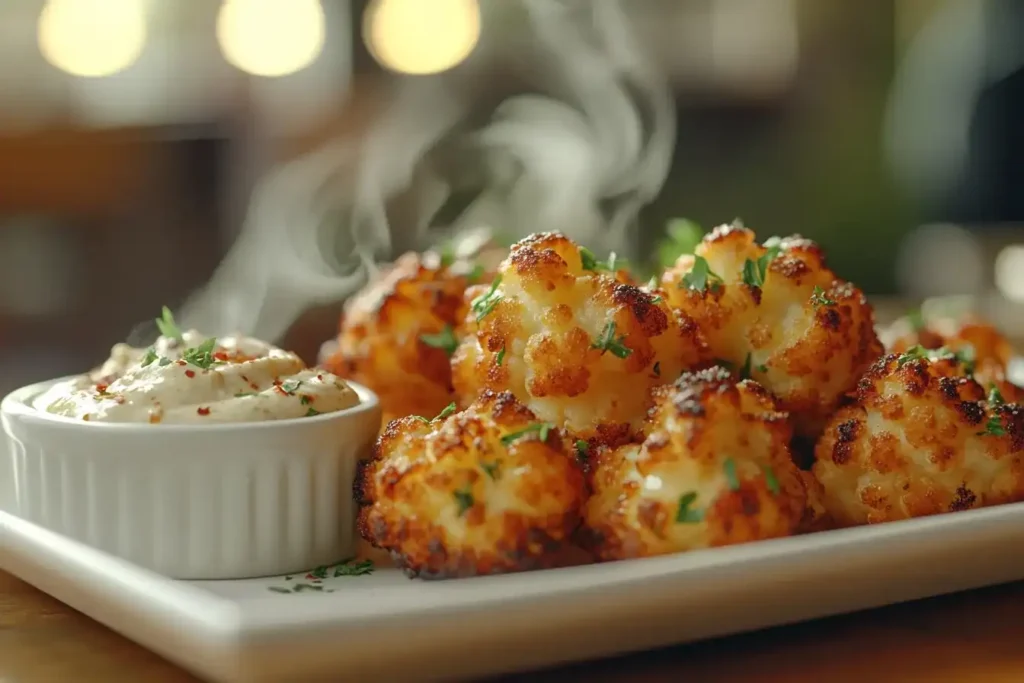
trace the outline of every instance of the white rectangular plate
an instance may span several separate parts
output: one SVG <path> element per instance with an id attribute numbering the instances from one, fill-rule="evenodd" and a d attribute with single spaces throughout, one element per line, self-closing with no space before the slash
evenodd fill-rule
<path id="1" fill-rule="evenodd" d="M 398 570 L 380 569 L 366 576 L 330 576 L 321 582 L 322 591 L 276 592 L 309 580 L 301 577 L 212 582 L 175 582 L 84 546 L 0 511 L 0 567 L 202 677 L 217 681 L 432 680 L 496 674 L 723 635 L 1024 578 L 1024 503 L 929 518 L 648 559 L 502 576 L 433 582 L 406 579 Z"/>

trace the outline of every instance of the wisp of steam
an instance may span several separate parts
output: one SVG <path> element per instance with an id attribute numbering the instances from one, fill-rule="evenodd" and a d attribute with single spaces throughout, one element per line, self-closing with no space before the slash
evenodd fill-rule
<path id="1" fill-rule="evenodd" d="M 357 139 L 338 139 L 273 171 L 256 188 L 240 236 L 208 284 L 188 301 L 177 317 L 183 325 L 218 335 L 238 332 L 277 341 L 306 308 L 348 298 L 375 273 L 375 264 L 408 249 L 426 249 L 443 237 L 484 226 L 515 237 L 546 230 L 559 230 L 597 250 L 634 254 L 637 212 L 659 193 L 668 171 L 675 135 L 675 112 L 669 84 L 648 61 L 618 0 L 506 0 L 481 3 L 482 35 L 476 51 L 465 63 L 441 75 L 397 78 L 383 114 Z M 455 218 L 438 228 L 433 225 L 438 212 L 457 197 L 473 198 Z M 496 77 L 515 84 L 515 90 L 496 98 Z"/>

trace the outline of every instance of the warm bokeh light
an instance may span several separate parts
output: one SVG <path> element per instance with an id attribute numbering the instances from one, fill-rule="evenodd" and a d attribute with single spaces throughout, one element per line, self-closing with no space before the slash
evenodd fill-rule
<path id="1" fill-rule="evenodd" d="M 39 17 L 38 30 L 39 48 L 46 60 L 63 71 L 82 77 L 103 77 L 119 72 L 130 66 L 139 58 L 146 41 L 146 22 L 142 0 L 48 0 Z"/>
<path id="2" fill-rule="evenodd" d="M 217 36 L 224 58 L 237 68 L 254 75 L 269 77 L 283 76 L 299 71 L 308 66 L 320 55 L 325 42 L 326 22 L 323 8 L 318 0 L 225 0 L 217 19 Z"/>
<path id="3" fill-rule="evenodd" d="M 481 29 L 480 10 L 477 0 L 372 0 L 366 10 L 363 27 L 364 39 L 372 55 L 382 66 L 395 71 L 411 74 L 428 74 L 442 72 L 459 64 L 471 54 L 479 39 Z"/>

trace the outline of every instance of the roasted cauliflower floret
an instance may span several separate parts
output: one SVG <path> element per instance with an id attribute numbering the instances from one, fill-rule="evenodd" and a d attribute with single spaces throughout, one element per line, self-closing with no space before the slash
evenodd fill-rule
<path id="1" fill-rule="evenodd" d="M 643 442 L 600 451 L 591 467 L 593 492 L 585 507 L 584 542 L 603 560 L 643 557 L 785 536 L 795 533 L 805 516 L 806 493 L 800 472 L 792 462 L 788 445 L 792 433 L 786 413 L 778 411 L 773 396 L 750 379 L 738 383 L 728 371 L 719 367 L 682 375 L 675 384 L 654 389 L 654 402 Z"/>
<path id="2" fill-rule="evenodd" d="M 837 411 L 816 447 L 814 473 L 824 490 L 823 503 L 836 523 L 844 526 L 891 521 L 1024 500 L 1024 408 L 1006 401 L 994 390 L 987 400 L 984 388 L 966 375 L 961 363 L 951 354 L 934 354 L 917 347 L 902 355 L 891 354 L 876 362 L 858 385 L 855 403 Z"/>
<path id="3" fill-rule="evenodd" d="M 429 421 L 411 416 L 390 423 L 378 440 L 373 458 L 364 466 L 356 486 L 362 508 L 359 517 L 360 534 L 376 547 L 386 549 L 409 575 L 436 578 L 482 575 L 548 567 L 560 563 L 559 550 L 578 526 L 586 488 L 580 468 L 565 449 L 558 428 L 540 421 L 510 394 L 486 392 L 466 410 Z"/>
<path id="4" fill-rule="evenodd" d="M 1007 380 L 1007 369 L 1014 353 L 1011 343 L 998 329 L 975 315 L 924 317 L 918 314 L 897 319 L 882 335 L 888 352 L 901 354 L 916 346 L 934 350 L 945 349 L 954 353 L 968 365 L 968 370 L 980 384 L 986 387 L 995 385 L 1008 402 L 1018 402 L 1024 400 L 1024 390 Z"/>
<path id="5" fill-rule="evenodd" d="M 464 337 L 452 360 L 454 385 L 461 404 L 468 404 L 483 389 L 510 391 L 542 420 L 565 428 L 576 438 L 592 439 L 602 443 L 624 443 L 643 421 L 649 388 L 677 378 L 682 371 L 707 359 L 706 347 L 694 321 L 673 312 L 661 296 L 615 280 L 593 256 L 559 233 L 535 234 L 515 244 L 490 286 L 472 287 L 465 294 L 469 304 Z"/>
<path id="6" fill-rule="evenodd" d="M 465 315 L 464 292 L 471 280 L 483 274 L 470 272 L 457 272 L 435 253 L 422 254 L 408 253 L 399 258 L 391 268 L 346 304 L 336 351 L 323 365 L 332 372 L 366 385 L 379 394 L 385 423 L 397 417 L 414 414 L 432 416 L 442 410 L 452 399 L 450 357 L 457 345 L 457 327 Z"/>
<path id="7" fill-rule="evenodd" d="M 756 243 L 754 233 L 738 223 L 716 227 L 697 247 L 694 255 L 683 255 L 661 278 L 670 304 L 695 320 L 706 338 L 712 354 L 768 388 L 792 416 L 798 436 L 816 438 L 828 417 L 870 364 L 883 353 L 874 329 L 873 312 L 861 290 L 839 279 L 827 268 L 822 250 L 812 241 L 797 236 L 770 239 L 762 246 Z"/>

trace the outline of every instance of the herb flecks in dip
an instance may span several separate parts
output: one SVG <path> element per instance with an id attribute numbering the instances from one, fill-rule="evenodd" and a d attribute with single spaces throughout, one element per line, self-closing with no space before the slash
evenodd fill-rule
<path id="1" fill-rule="evenodd" d="M 139 349 L 123 344 L 114 345 L 108 360 L 99 368 L 88 375 L 55 386 L 39 403 L 50 413 L 95 422 L 147 423 L 224 423 L 255 422 L 306 417 L 338 411 L 359 404 L 359 397 L 342 379 L 328 372 L 307 368 L 298 356 L 258 340 L 240 336 L 209 338 L 195 331 L 180 332 L 166 311 L 158 341 L 149 349 Z"/>

